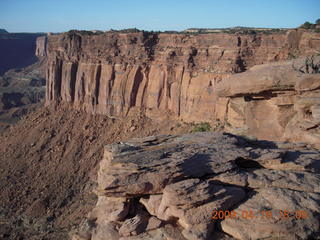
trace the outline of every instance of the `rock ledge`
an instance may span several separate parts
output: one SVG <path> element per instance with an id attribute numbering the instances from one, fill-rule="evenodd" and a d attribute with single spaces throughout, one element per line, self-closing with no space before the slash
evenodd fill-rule
<path id="1" fill-rule="evenodd" d="M 131 140 L 123 143 L 107 145 L 101 162 L 97 180 L 98 186 L 95 192 L 98 196 L 98 201 L 94 209 L 72 237 L 76 239 L 97 240 L 140 240 L 155 239 L 160 240 L 179 239 L 183 240 L 228 239 L 309 239 L 319 237 L 320 167 L 320 152 L 302 144 L 278 143 L 263 141 L 251 141 L 234 135 L 210 132 L 212 133 L 199 133 L 176 136 L 163 135 Z"/>

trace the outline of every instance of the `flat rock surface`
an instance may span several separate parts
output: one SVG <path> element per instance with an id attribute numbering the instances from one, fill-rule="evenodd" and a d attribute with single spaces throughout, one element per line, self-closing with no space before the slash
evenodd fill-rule
<path id="1" fill-rule="evenodd" d="M 189 178 L 198 178 L 210 174 L 214 174 L 221 173 L 236 167 L 234 160 L 239 156 L 246 157 L 247 153 L 245 150 L 237 147 L 238 139 L 220 133 L 204 134 L 198 133 L 178 137 L 162 136 L 156 139 L 149 138 L 123 143 L 105 146 L 104 158 L 100 165 L 100 169 L 98 176 L 99 191 L 103 194 L 125 196 L 132 195 L 161 193 L 166 185 Z M 220 151 L 223 147 L 224 151 Z"/>
<path id="2" fill-rule="evenodd" d="M 320 194 L 307 193 L 285 189 L 268 188 L 260 190 L 253 196 L 234 210 L 237 214 L 237 218 L 228 218 L 221 222 L 221 226 L 223 231 L 239 239 L 268 239 L 272 238 L 283 239 L 306 239 L 320 235 L 315 233 L 319 230 L 319 210 Z M 271 212 L 271 215 L 266 215 Z"/>
<path id="3" fill-rule="evenodd" d="M 304 144 L 250 140 L 230 134 L 209 132 L 175 136 L 163 135 L 137 139 L 106 146 L 103 159 L 98 173 L 96 193 L 99 197 L 98 204 L 90 216 L 96 216 L 95 222 L 97 225 L 93 231 L 93 237 L 108 233 L 123 240 L 168 239 L 204 240 L 213 239 L 310 239 L 319 237 L 319 215 L 320 191 L 319 187 L 320 173 L 319 169 L 320 151 Z M 116 226 L 113 221 L 117 220 Z"/>
<path id="4" fill-rule="evenodd" d="M 285 171 L 264 169 L 257 169 L 250 171 L 234 171 L 220 174 L 211 179 L 215 180 L 221 184 L 229 184 L 253 188 L 261 188 L 274 187 L 294 190 L 308 192 L 313 192 L 320 193 L 319 181 L 320 183 L 320 175 L 306 172 L 289 171 Z"/>

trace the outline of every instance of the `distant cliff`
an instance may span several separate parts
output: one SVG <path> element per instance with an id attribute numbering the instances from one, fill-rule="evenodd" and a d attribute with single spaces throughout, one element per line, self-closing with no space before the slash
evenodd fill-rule
<path id="1" fill-rule="evenodd" d="M 46 103 L 69 102 L 77 108 L 84 109 L 89 112 L 116 116 L 125 115 L 133 108 L 144 110 L 149 117 L 159 119 L 169 114 L 185 121 L 206 121 L 213 122 L 217 120 L 221 111 L 221 105 L 217 106 L 218 98 L 215 90 L 218 82 L 233 74 L 243 72 L 255 65 L 291 59 L 316 53 L 320 48 L 320 34 L 303 30 L 290 30 L 286 32 L 270 34 L 226 34 L 222 33 L 202 34 L 172 34 L 139 32 L 135 33 L 123 33 L 111 32 L 99 34 L 73 31 L 59 35 L 49 36 L 47 46 L 48 61 L 47 76 Z"/>
<path id="2" fill-rule="evenodd" d="M 0 62 L 0 75 L 2 75 L 8 70 L 14 68 L 22 68 L 31 65 L 37 61 L 36 55 L 35 57 L 36 41 L 37 37 L 44 35 L 40 33 L 0 33 L 0 51 L 1 55 Z"/>
<path id="3" fill-rule="evenodd" d="M 47 37 L 45 36 L 41 36 L 36 39 L 36 44 L 35 55 L 40 58 L 42 57 L 46 57 L 47 53 L 46 54 L 47 48 L 46 50 L 47 46 Z"/>

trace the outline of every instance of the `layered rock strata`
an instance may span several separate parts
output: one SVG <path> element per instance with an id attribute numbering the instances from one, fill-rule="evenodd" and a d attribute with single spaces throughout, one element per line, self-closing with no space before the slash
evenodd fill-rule
<path id="1" fill-rule="evenodd" d="M 224 79 L 217 84 L 216 91 L 219 98 L 217 102 L 217 118 L 231 131 L 238 134 L 244 134 L 254 136 L 261 139 L 278 140 L 289 140 L 299 142 L 308 142 L 320 148 L 320 60 L 318 56 L 288 61 L 259 65 L 253 67 L 244 73 L 236 74 Z"/>
<path id="2" fill-rule="evenodd" d="M 320 190 L 318 185 L 320 178 L 320 152 L 305 145 L 297 144 L 251 141 L 228 134 L 218 133 L 198 133 L 189 135 L 171 136 L 166 135 L 154 136 L 106 146 L 98 174 L 96 193 L 98 197 L 97 205 L 74 235 L 72 239 L 91 240 L 149 240 L 153 239 L 166 240 L 173 239 L 177 240 L 234 239 L 310 239 L 319 237 L 319 212 Z"/>
<path id="3" fill-rule="evenodd" d="M 195 35 L 191 34 L 162 34 L 144 32 L 134 33 L 122 33 L 110 32 L 101 34 L 74 32 L 70 32 L 59 35 L 48 36 L 48 44 L 47 95 L 46 100 L 47 104 L 63 101 L 72 103 L 75 107 L 85 109 L 89 112 L 105 114 L 116 116 L 125 115 L 134 107 L 146 111 L 147 116 L 154 118 L 162 118 L 166 112 L 185 121 L 205 121 L 214 122 L 217 118 L 216 108 L 217 96 L 214 91 L 217 81 L 232 74 L 245 71 L 254 65 L 277 61 L 316 53 L 320 46 L 320 39 L 319 34 L 302 30 L 291 30 L 286 32 L 267 34 L 253 34 L 249 35 L 216 33 Z"/>
<path id="4" fill-rule="evenodd" d="M 40 58 L 48 56 L 47 55 L 47 37 L 45 36 L 41 36 L 36 39 L 36 48 L 35 55 Z"/>

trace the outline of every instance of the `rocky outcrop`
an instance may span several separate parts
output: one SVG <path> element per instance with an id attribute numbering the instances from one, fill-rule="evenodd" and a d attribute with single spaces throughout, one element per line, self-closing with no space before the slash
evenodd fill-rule
<path id="1" fill-rule="evenodd" d="M 72 103 L 75 107 L 85 109 L 89 112 L 118 116 L 127 114 L 131 109 L 136 107 L 146 112 L 149 117 L 160 118 L 168 113 L 185 121 L 215 121 L 217 112 L 215 105 L 217 97 L 214 91 L 217 81 L 232 74 L 242 72 L 255 65 L 287 59 L 295 56 L 313 54 L 320 46 L 319 34 L 302 30 L 291 30 L 287 32 L 272 34 L 251 34 L 253 35 L 216 33 L 210 34 L 160 34 L 143 32 L 135 33 L 120 33 L 110 32 L 101 34 L 77 32 L 70 32 L 59 35 L 49 36 L 48 43 L 47 96 L 46 100 L 47 104 L 63 101 Z"/>
<path id="2" fill-rule="evenodd" d="M 311 239 L 319 236 L 319 210 L 320 192 L 318 184 L 320 179 L 320 151 L 301 145 L 277 142 L 251 141 L 233 135 L 220 133 L 198 133 L 178 136 L 163 135 L 143 138 L 106 146 L 98 173 L 96 193 L 99 197 L 96 206 L 76 232 L 72 234 L 73 239 L 98 240 L 103 239 L 114 240 L 179 239 L 183 240 L 208 239 L 231 239 L 230 235 L 236 239 Z"/>
<path id="3" fill-rule="evenodd" d="M 45 36 L 41 36 L 36 39 L 36 46 L 35 55 L 40 58 L 45 57 L 47 56 L 47 52 L 46 54 L 47 48 L 47 37 Z"/>
<path id="4" fill-rule="evenodd" d="M 243 73 L 233 75 L 224 79 L 217 84 L 216 91 L 218 96 L 220 97 L 218 101 L 219 111 L 217 118 L 227 126 L 229 131 L 239 134 L 244 134 L 254 136 L 261 139 L 278 140 L 288 140 L 300 142 L 307 142 L 320 147 L 320 117 L 319 113 L 320 109 L 320 57 L 314 57 L 312 58 L 300 59 L 284 62 L 280 62 L 255 66 Z"/>

